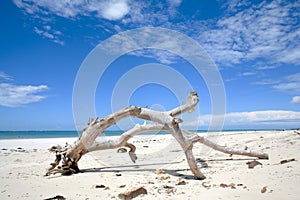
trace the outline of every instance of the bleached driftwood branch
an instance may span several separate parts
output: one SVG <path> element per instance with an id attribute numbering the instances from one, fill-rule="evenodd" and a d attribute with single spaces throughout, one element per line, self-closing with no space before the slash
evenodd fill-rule
<path id="1" fill-rule="evenodd" d="M 191 170 L 197 179 L 204 179 L 205 177 L 201 172 L 198 167 L 192 151 L 194 143 L 199 142 L 221 152 L 232 154 L 242 155 L 260 158 L 264 159 L 268 159 L 268 155 L 263 153 L 246 150 L 236 150 L 221 146 L 210 141 L 209 140 L 194 133 L 189 132 L 180 128 L 179 124 L 183 121 L 179 118 L 175 117 L 185 112 L 192 112 L 197 104 L 199 100 L 196 92 L 190 92 L 190 93 L 185 104 L 172 110 L 163 112 L 135 106 L 130 106 L 114 113 L 102 119 L 90 119 L 88 124 L 79 138 L 72 146 L 68 145 L 63 148 L 59 146 L 55 146 L 48 150 L 56 153 L 56 157 L 55 161 L 48 170 L 47 175 L 54 173 L 74 173 L 79 172 L 78 163 L 81 157 L 87 153 L 94 151 L 124 147 L 130 148 L 129 155 L 132 161 L 135 162 L 137 158 L 135 153 L 136 147 L 132 144 L 127 142 L 128 140 L 138 134 L 145 132 L 161 130 L 169 131 L 180 145 L 184 152 Z M 155 122 L 155 124 L 147 124 L 141 125 L 137 124 L 131 129 L 125 132 L 118 138 L 112 140 L 96 142 L 95 141 L 99 134 L 103 133 L 106 129 L 120 120 L 129 117 L 134 117 Z"/>

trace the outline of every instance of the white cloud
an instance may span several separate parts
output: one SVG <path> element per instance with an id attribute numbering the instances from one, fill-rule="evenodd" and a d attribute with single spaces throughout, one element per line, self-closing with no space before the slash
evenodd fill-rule
<path id="1" fill-rule="evenodd" d="M 300 56 L 296 56 L 299 51 L 299 45 L 294 45 L 299 43 L 299 29 L 295 29 L 297 22 L 297 18 L 299 21 L 299 14 L 295 13 L 295 8 L 299 8 L 300 6 L 299 2 L 291 3 L 285 3 L 282 1 L 276 1 L 268 2 L 264 1 L 258 5 L 254 5 L 240 11 L 237 9 L 233 9 L 237 11 L 226 15 L 217 21 L 213 28 L 202 31 L 198 34 L 198 39 L 216 62 L 224 64 L 239 64 L 246 60 L 253 60 L 258 58 L 265 59 L 272 64 L 279 62 L 294 64 L 298 64 L 300 60 Z M 233 4 L 232 7 L 237 8 Z"/>
<path id="2" fill-rule="evenodd" d="M 300 104 L 300 96 L 294 96 L 291 101 L 290 103 L 293 104 Z"/>
<path id="3" fill-rule="evenodd" d="M 145 49 L 141 50 L 135 51 L 129 54 L 141 57 L 152 58 L 157 60 L 163 64 L 167 64 L 178 63 L 181 58 L 180 57 L 168 52 L 168 51 L 159 50 L 153 49 Z"/>
<path id="4" fill-rule="evenodd" d="M 13 80 L 12 77 L 3 72 L 0 71 L 0 80 L 3 79 L 7 81 L 9 81 Z"/>
<path id="5" fill-rule="evenodd" d="M 170 16 L 171 17 L 177 16 L 175 15 L 178 14 L 177 8 L 181 5 L 182 1 L 183 0 L 167 0 L 169 6 L 168 11 L 168 13 Z"/>
<path id="6" fill-rule="evenodd" d="M 6 82 L 7 83 L 0 83 L 0 106 L 11 107 L 18 107 L 23 106 L 30 103 L 37 102 L 38 102 L 46 98 L 47 96 L 40 93 L 45 91 L 49 89 L 48 86 L 44 85 L 33 86 L 31 85 L 16 85 L 12 83 Z M 11 77 L 2 72 L 0 72 L 0 78 L 4 79 L 4 81 L 11 81 L 12 79 Z"/>
<path id="7" fill-rule="evenodd" d="M 46 0 L 14 0 L 15 5 L 20 8 L 24 10 L 26 14 L 32 15 L 34 19 L 38 19 L 37 22 L 43 24 L 40 26 L 36 25 L 33 30 L 38 34 L 53 41 L 54 42 L 59 44 L 64 45 L 64 43 L 61 39 L 63 35 L 61 31 L 55 30 L 49 25 L 45 26 L 44 24 L 52 23 L 55 16 L 63 17 L 64 18 L 69 19 L 73 22 L 80 19 L 80 17 L 87 17 L 103 19 L 114 21 L 123 19 L 130 11 L 129 0 L 88 0 L 90 1 L 82 0 L 72 0 L 74 1 L 66 0 L 68 1 L 54 0 L 50 1 Z"/>
<path id="8" fill-rule="evenodd" d="M 272 87 L 278 90 L 285 91 L 293 91 L 298 92 L 300 88 L 299 83 L 295 82 L 287 82 L 285 83 L 281 83 L 277 85 L 276 85 Z"/>
<path id="9" fill-rule="evenodd" d="M 167 0 L 170 6 L 172 6 L 176 7 L 181 5 L 182 1 L 183 0 Z"/>
<path id="10" fill-rule="evenodd" d="M 270 85 L 270 87 L 277 90 L 282 92 L 286 92 L 292 94 L 299 94 L 300 92 L 300 73 L 297 73 L 285 76 L 284 76 L 279 79 L 266 79 L 255 82 L 252 84 L 261 85 Z"/>
<path id="11" fill-rule="evenodd" d="M 224 125 L 227 126 L 237 126 L 235 127 L 243 126 L 247 126 L 251 129 L 251 126 L 260 126 L 262 127 L 266 125 L 280 125 L 291 126 L 292 129 L 293 127 L 292 126 L 299 126 L 300 114 L 300 112 L 283 110 L 266 110 L 262 111 L 240 112 L 234 112 L 225 114 L 225 120 Z M 191 122 L 187 122 L 184 126 L 192 126 L 207 127 L 211 123 L 212 115 L 201 115 L 203 116 L 199 116 L 197 120 Z M 221 116 L 214 116 L 217 117 L 223 117 Z"/>
<path id="12" fill-rule="evenodd" d="M 246 7 L 244 6 L 249 6 L 251 3 L 249 1 L 245 0 L 231 0 L 226 2 L 223 1 L 223 5 L 222 6 L 224 9 L 225 7 L 228 12 L 236 12 L 242 8 Z M 222 2 L 222 0 L 217 0 L 220 1 Z"/>
<path id="13" fill-rule="evenodd" d="M 292 74 L 286 77 L 284 77 L 288 80 L 296 82 L 300 82 L 300 72 L 298 73 Z"/>
<path id="14" fill-rule="evenodd" d="M 38 28 L 39 27 L 34 27 L 34 32 L 38 34 L 39 35 L 43 36 L 43 37 L 51 39 L 52 41 L 61 45 L 64 45 L 64 41 L 63 41 L 59 38 L 62 34 L 61 32 L 56 30 L 52 30 L 51 26 L 50 26 L 46 25 L 48 26 L 43 26 L 42 29 Z"/>
<path id="15" fill-rule="evenodd" d="M 39 95 L 38 93 L 42 92 L 49 89 L 46 85 L 33 86 L 29 85 L 16 85 L 8 83 L 0 83 L 0 104 L 1 106 L 10 107 L 19 107 L 29 103 L 38 102 L 46 98 L 46 96 L 44 95 Z"/>
<path id="16" fill-rule="evenodd" d="M 299 43 L 300 29 L 297 24 L 299 21 L 300 15 L 297 11 L 300 7 L 300 1 L 294 1 L 292 2 L 283 0 L 271 1 L 263 1 L 259 3 L 254 3 L 246 0 L 220 1 L 225 9 L 222 17 L 206 20 L 198 20 L 194 18 L 186 18 L 180 13 L 178 8 L 182 4 L 182 0 L 168 0 L 164 2 L 153 3 L 149 1 L 119 0 L 81 0 L 67 1 L 55 0 L 51 1 L 45 0 L 14 0 L 16 5 L 30 15 L 48 18 L 54 15 L 75 20 L 79 19 L 81 16 L 94 17 L 118 22 L 121 27 L 125 25 L 127 29 L 148 26 L 158 26 L 173 29 L 185 33 L 200 42 L 204 48 L 216 62 L 224 67 L 238 64 L 248 61 L 259 59 L 265 60 L 264 65 L 275 67 L 281 66 L 279 63 L 285 63 L 298 65 L 300 61 L 299 53 L 300 49 Z M 55 37 L 55 33 L 39 28 L 40 31 L 45 31 L 40 34 L 48 38 Z M 114 25 L 103 22 L 104 26 L 102 30 L 115 32 Z M 270 68 L 260 67 L 261 70 Z M 179 18 L 182 20 L 171 20 Z M 58 43 L 60 41 L 53 39 Z"/>
<path id="17" fill-rule="evenodd" d="M 256 72 L 244 72 L 240 75 L 243 76 L 252 76 L 256 74 Z"/>
<path id="18" fill-rule="evenodd" d="M 118 20 L 124 17 L 129 11 L 128 0 L 100 0 L 102 1 L 92 0 L 88 1 L 84 0 L 72 0 L 74 1 L 66 0 L 68 1 L 54 0 L 50 1 L 46 0 L 31 0 L 27 1 L 19 0 L 14 0 L 14 3 L 20 8 L 24 9 L 26 13 L 33 14 L 47 15 L 52 14 L 66 18 L 74 18 L 78 16 L 92 16 L 94 12 L 99 17 L 101 17 L 110 20 Z"/>
<path id="19" fill-rule="evenodd" d="M 103 18 L 110 20 L 119 20 L 123 18 L 128 13 L 130 9 L 126 1 L 110 1 L 112 2 L 108 2 L 107 6 L 103 8 L 102 13 Z"/>
<path id="20" fill-rule="evenodd" d="M 84 11 L 84 9 L 82 9 L 86 3 L 86 1 L 82 0 L 67 0 L 63 1 L 59 0 L 54 0 L 50 1 L 46 0 L 31 0 L 27 1 L 21 0 L 14 0 L 14 3 L 20 8 L 24 9 L 27 13 L 31 14 L 48 15 L 52 15 L 54 14 L 61 17 L 69 18 L 76 17 L 80 13 Z"/>
<path id="21" fill-rule="evenodd" d="M 226 120 L 230 123 L 242 123 L 261 122 L 275 121 L 294 120 L 299 120 L 300 118 L 300 112 L 289 111 L 277 110 L 267 110 L 265 111 L 260 111 L 246 112 L 242 112 L 230 113 L 226 115 Z"/>
<path id="22" fill-rule="evenodd" d="M 280 82 L 280 80 L 265 79 L 264 80 L 256 81 L 258 82 L 253 82 L 253 84 L 260 85 L 270 85 L 279 84 Z"/>
<path id="23" fill-rule="evenodd" d="M 198 62 L 203 62 L 203 66 L 204 65 L 209 68 L 209 64 L 212 63 L 206 53 L 201 48 L 198 44 L 189 38 L 177 32 L 172 32 L 167 29 L 148 27 L 149 28 L 137 29 L 133 30 L 129 32 L 125 32 L 114 36 L 110 39 L 99 45 L 99 48 L 103 48 L 107 52 L 111 52 L 118 55 L 122 54 L 126 52 L 130 53 L 131 55 L 142 56 L 150 58 L 154 58 L 162 63 L 167 64 L 174 63 L 188 58 Z"/>
<path id="24" fill-rule="evenodd" d="M 271 65 L 273 66 L 260 66 L 256 67 L 256 69 L 261 70 L 269 70 L 277 68 L 277 66 L 275 65 Z"/>
<path id="25" fill-rule="evenodd" d="M 295 94 L 295 93 L 298 94 L 300 93 L 300 73 L 294 73 L 296 74 L 289 75 L 282 78 L 281 82 L 273 86 L 273 88 L 284 92 L 287 92 Z"/>

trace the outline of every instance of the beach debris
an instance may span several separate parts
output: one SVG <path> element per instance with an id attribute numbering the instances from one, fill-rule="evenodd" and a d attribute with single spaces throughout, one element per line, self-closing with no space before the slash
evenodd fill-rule
<path id="1" fill-rule="evenodd" d="M 286 159 L 282 160 L 278 163 L 272 165 L 280 165 L 284 164 L 295 161 L 297 160 L 294 158 L 290 159 Z"/>
<path id="2" fill-rule="evenodd" d="M 262 165 L 263 164 L 259 162 L 256 160 L 252 160 L 254 161 L 249 161 L 245 164 L 247 164 L 249 169 L 253 169 L 254 167 L 258 165 Z"/>
<path id="3" fill-rule="evenodd" d="M 96 185 L 95 188 L 106 188 L 106 186 L 102 184 L 100 185 Z"/>
<path id="4" fill-rule="evenodd" d="M 119 188 L 123 188 L 127 186 L 124 184 L 125 185 L 120 185 Z"/>
<path id="5" fill-rule="evenodd" d="M 117 153 L 126 153 L 127 151 L 127 149 L 125 148 L 119 148 L 117 151 Z"/>
<path id="6" fill-rule="evenodd" d="M 165 174 L 163 175 L 161 175 L 160 178 L 161 180 L 165 180 L 170 179 L 170 176 Z"/>
<path id="7" fill-rule="evenodd" d="M 123 200 L 127 200 L 132 199 L 142 194 L 147 194 L 147 191 L 145 187 L 144 186 L 140 186 L 138 187 L 132 188 L 126 191 L 119 194 L 118 197 Z"/>
<path id="8" fill-rule="evenodd" d="M 181 179 L 179 179 L 179 181 L 175 184 L 178 185 L 186 185 L 187 184 L 185 180 Z"/>
<path id="9" fill-rule="evenodd" d="M 133 163 L 135 163 L 137 157 L 135 153 L 136 147 L 127 141 L 137 135 L 144 132 L 155 131 L 166 131 L 171 133 L 172 135 L 180 145 L 185 155 L 185 159 L 188 163 L 190 169 L 196 179 L 202 180 L 206 178 L 197 165 L 193 151 L 194 143 L 201 143 L 213 149 L 227 154 L 247 156 L 263 159 L 268 159 L 268 154 L 261 152 L 257 152 L 252 150 L 238 149 L 231 148 L 227 146 L 220 145 L 199 134 L 184 129 L 179 125 L 184 121 L 178 117 L 187 112 L 192 112 L 197 105 L 199 101 L 198 95 L 196 91 L 191 91 L 189 94 L 185 103 L 168 111 L 160 111 L 134 106 L 128 106 L 103 118 L 90 118 L 87 125 L 83 130 L 79 138 L 71 145 L 67 145 L 64 147 L 57 146 L 49 150 L 56 155 L 60 155 L 61 159 L 54 162 L 48 170 L 46 174 L 47 175 L 58 173 L 65 174 L 64 175 L 82 172 L 80 171 L 78 163 L 83 156 L 90 152 L 102 150 L 123 148 L 126 147 L 129 152 L 128 153 Z M 131 118 L 137 118 L 153 122 L 145 124 L 137 124 L 123 133 L 119 136 L 103 141 L 96 141 L 99 135 L 103 133 L 108 128 L 112 126 L 122 119 Z M 142 143 L 151 142 L 151 139 L 139 141 Z M 203 162 L 199 163 L 203 163 L 202 167 L 208 167 Z M 118 151 L 121 153 L 126 151 L 123 149 Z M 138 167 L 143 165 L 136 165 L 133 167 Z"/>
<path id="10" fill-rule="evenodd" d="M 43 200 L 66 200 L 66 198 L 65 197 L 60 195 L 55 195 L 57 196 L 45 199 Z"/>
<path id="11" fill-rule="evenodd" d="M 62 147 L 59 145 L 55 146 L 53 146 L 47 150 L 51 151 L 49 152 L 53 152 L 57 153 L 62 151 Z"/>
<path id="12" fill-rule="evenodd" d="M 122 176 L 122 174 L 121 173 L 117 173 L 116 176 Z"/>
<path id="13" fill-rule="evenodd" d="M 202 186 L 205 188 L 209 189 L 211 186 L 208 182 L 202 182 Z"/>
<path id="14" fill-rule="evenodd" d="M 26 150 L 24 148 L 20 147 L 19 147 L 15 150 L 18 152 L 26 152 Z"/>
<path id="15" fill-rule="evenodd" d="M 155 173 L 159 175 L 160 174 L 165 174 L 165 171 L 162 169 L 156 169 Z"/>
<path id="16" fill-rule="evenodd" d="M 227 184 L 223 183 L 222 183 L 221 182 L 220 187 L 225 188 L 237 189 L 236 188 L 234 183 Z"/>
<path id="17" fill-rule="evenodd" d="M 164 193 L 170 194 L 173 193 L 173 195 L 176 191 L 176 188 L 174 186 L 164 185 L 158 188 L 158 193 L 161 193 L 159 194 Z"/>
<path id="18" fill-rule="evenodd" d="M 296 161 L 295 158 L 291 158 L 293 159 L 288 159 L 282 160 L 281 159 L 280 164 L 285 164 L 289 162 Z"/>
<path id="19" fill-rule="evenodd" d="M 265 186 L 261 189 L 261 193 L 265 193 L 267 190 L 267 186 Z"/>

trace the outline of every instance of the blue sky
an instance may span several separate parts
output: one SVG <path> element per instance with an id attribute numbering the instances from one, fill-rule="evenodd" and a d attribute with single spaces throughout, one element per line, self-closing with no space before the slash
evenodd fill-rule
<path id="1" fill-rule="evenodd" d="M 300 128 L 300 1 L 264 1 L 188 0 L 145 1 L 123 0 L 101 1 L 89 0 L 64 1 L 56 0 L 51 1 L 43 0 L 5 0 L 0 2 L 0 22 L 1 26 L 0 39 L 0 130 L 75 130 L 73 115 L 72 100 L 74 85 L 80 68 L 92 50 L 100 43 L 121 32 L 147 27 L 161 27 L 179 32 L 199 43 L 217 67 L 222 79 L 226 97 L 226 114 L 224 128 L 229 129 L 249 128 L 254 129 L 275 128 Z M 181 86 L 179 80 L 187 80 L 192 88 L 198 91 L 200 102 L 196 112 L 189 117 L 184 115 L 184 127 L 191 128 L 208 129 L 213 111 L 212 96 L 203 76 L 196 71 L 186 59 L 171 52 L 154 49 L 141 49 L 121 56 L 108 67 L 99 81 L 94 95 L 95 105 L 95 113 L 89 114 L 104 117 L 119 108 L 128 105 L 146 106 L 161 110 L 168 110 L 183 102 L 190 88 Z M 82 116 L 78 126 L 83 127 L 90 117 L 88 113 Z M 135 70 L 141 69 L 145 73 L 148 67 L 153 68 L 153 74 L 149 72 L 135 76 Z M 130 88 L 132 83 L 140 85 L 131 86 L 135 89 L 123 94 L 121 88 Z M 153 82 L 138 82 L 151 77 L 158 78 Z M 176 49 L 176 41 L 164 41 Z M 121 43 L 110 48 L 120 49 L 125 47 Z M 177 50 L 183 54 L 190 48 Z M 160 84 L 165 80 L 170 81 L 164 85 Z M 169 76 L 169 71 L 175 74 Z M 131 125 L 126 120 L 124 124 Z"/>

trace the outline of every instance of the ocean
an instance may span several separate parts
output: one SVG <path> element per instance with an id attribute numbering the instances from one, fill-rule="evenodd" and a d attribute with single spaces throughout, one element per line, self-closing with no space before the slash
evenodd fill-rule
<path id="1" fill-rule="evenodd" d="M 80 136 L 82 132 L 76 131 L 54 131 L 50 130 L 52 131 L 0 131 L 0 140 L 3 139 L 25 139 L 44 138 L 63 138 L 78 137 Z M 116 130 L 117 131 L 109 130 L 102 133 L 106 136 L 117 136 L 121 135 L 124 131 Z M 156 135 L 156 134 L 160 135 L 171 134 L 168 132 L 164 131 L 161 131 L 157 132 L 153 132 L 141 133 L 144 135 Z M 255 131 L 253 130 L 225 130 L 221 132 L 234 133 L 244 132 L 251 131 Z M 196 132 L 201 133 L 207 133 L 207 131 L 205 130 L 199 130 Z"/>
<path id="2" fill-rule="evenodd" d="M 0 139 L 26 139 L 45 138 L 62 138 L 79 137 L 82 133 L 83 132 L 75 131 L 0 131 Z M 105 131 L 103 134 L 106 136 L 117 136 L 121 135 L 124 131 Z M 169 134 L 169 132 L 161 131 L 157 132 L 153 132 L 143 133 L 144 135 L 147 134 L 161 134 L 159 135 L 165 134 Z"/>

